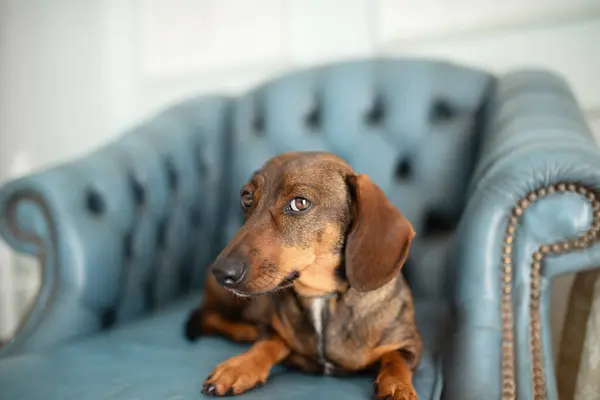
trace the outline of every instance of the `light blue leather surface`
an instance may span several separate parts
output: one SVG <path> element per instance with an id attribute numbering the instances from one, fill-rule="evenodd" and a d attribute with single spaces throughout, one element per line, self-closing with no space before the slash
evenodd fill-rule
<path id="1" fill-rule="evenodd" d="M 222 339 L 206 337 L 193 345 L 185 341 L 180 331 L 190 309 L 197 303 L 199 296 L 194 296 L 170 306 L 164 311 L 156 315 L 96 337 L 53 349 L 40 354 L 32 353 L 5 359 L 0 364 L 0 394 L 2 399 L 36 399 L 43 393 L 43 399 L 148 399 L 194 399 L 203 398 L 200 393 L 203 381 L 221 361 L 244 350 L 245 346 L 230 343 Z M 339 398 L 342 394 L 349 399 L 370 399 L 373 376 L 366 375 L 346 378 L 328 378 L 305 375 L 279 367 L 275 369 L 267 385 L 243 396 L 246 399 L 314 399 Z M 427 349 L 414 380 L 420 399 L 438 399 L 442 388 L 441 363 Z M 442 315 L 447 314 L 442 305 L 422 304 L 421 321 L 430 325 Z M 423 325 L 422 329 L 431 334 L 426 339 L 432 339 L 436 329 Z M 22 384 L 25 375 L 29 384 Z"/>
<path id="2" fill-rule="evenodd" d="M 440 398 L 443 383 L 444 398 L 465 400 L 501 398 L 501 258 L 507 221 L 514 207 L 529 191 L 562 181 L 583 184 L 591 190 L 600 190 L 600 154 L 567 85 L 558 76 L 538 71 L 522 71 L 497 78 L 483 72 L 439 62 L 400 59 L 347 62 L 295 72 L 273 80 L 235 99 L 207 98 L 186 101 L 85 158 L 11 182 L 0 191 L 0 233 L 15 249 L 39 256 L 43 263 L 43 288 L 28 319 L 13 342 L 0 351 L 0 398 L 196 398 L 201 381 L 215 364 L 240 348 L 212 338 L 190 346 L 180 338 L 183 316 L 194 304 L 175 302 L 191 287 L 200 287 L 205 267 L 241 222 L 236 194 L 246 178 L 268 158 L 286 150 L 325 150 L 339 154 L 381 186 L 413 224 L 417 233 L 405 273 L 417 299 L 417 318 L 426 343 L 426 356 L 414 381 L 422 398 Z M 556 193 L 539 200 L 526 210 L 518 226 L 513 263 L 517 398 L 533 397 L 529 333 L 530 260 L 532 252 L 542 244 L 575 237 L 590 228 L 592 213 L 589 200 L 577 193 Z M 292 398 L 331 398 L 343 394 L 368 399 L 371 385 L 367 379 L 336 380 L 285 373 L 247 398 L 256 398 Z M 552 276 L 600 266 L 600 245 L 547 259 L 542 272 L 542 335 L 548 398 L 556 398 L 549 326 L 549 287 Z M 148 311 L 165 307 L 158 315 L 144 318 Z M 91 335 L 110 326 L 112 331 Z"/>
<path id="3" fill-rule="evenodd" d="M 451 235 L 464 207 L 468 182 L 475 162 L 477 145 L 476 116 L 493 81 L 491 76 L 481 71 L 458 67 L 447 63 L 418 60 L 380 60 L 376 61 L 359 61 L 311 69 L 275 79 L 241 97 L 235 109 L 233 136 L 233 171 L 227 218 L 227 234 L 234 235 L 241 223 L 238 194 L 250 171 L 258 169 L 265 160 L 282 152 L 293 150 L 322 150 L 336 153 L 352 165 L 356 170 L 366 174 L 387 193 L 391 200 L 411 222 L 417 234 L 411 250 L 410 264 L 405 270 L 415 295 L 420 297 L 441 296 L 447 259 L 444 255 L 451 241 Z"/>
<path id="4" fill-rule="evenodd" d="M 458 238 L 451 259 L 456 266 L 455 275 L 449 281 L 450 297 L 453 301 L 455 327 L 445 360 L 445 393 L 449 398 L 476 399 L 501 397 L 501 385 L 492 383 L 490 377 L 501 378 L 501 262 L 507 223 L 513 208 L 530 191 L 558 182 L 580 183 L 598 191 L 600 187 L 600 153 L 572 96 L 563 81 L 553 75 L 538 71 L 521 71 L 501 78 L 486 107 L 487 127 L 484 131 L 483 150 L 470 188 L 469 201 L 456 234 Z M 570 193 L 554 193 L 535 203 L 525 211 L 518 229 L 513 257 L 513 306 L 515 317 L 515 343 L 517 387 L 517 398 L 533 398 L 529 327 L 529 303 L 531 275 L 531 257 L 540 245 L 576 237 L 590 228 L 592 213 L 589 201 L 582 195 Z M 557 399 L 551 349 L 550 312 L 550 279 L 558 273 L 574 272 L 600 266 L 600 247 L 596 244 L 589 249 L 549 258 L 542 271 L 541 292 L 542 311 L 541 315 L 544 365 L 548 399 Z"/>
<path id="5" fill-rule="evenodd" d="M 154 118 L 106 147 L 80 159 L 9 183 L 0 191 L 0 207 L 3 216 L 0 231 L 9 244 L 17 250 L 40 256 L 43 266 L 43 284 L 40 295 L 30 315 L 14 340 L 0 350 L 0 354 L 10 354 L 43 348 L 70 338 L 90 333 L 139 316 L 176 298 L 190 286 L 199 287 L 203 278 L 203 268 L 219 249 L 217 241 L 223 207 L 219 200 L 223 195 L 221 182 L 227 170 L 225 156 L 228 125 L 229 101 L 224 98 L 194 99 Z"/>

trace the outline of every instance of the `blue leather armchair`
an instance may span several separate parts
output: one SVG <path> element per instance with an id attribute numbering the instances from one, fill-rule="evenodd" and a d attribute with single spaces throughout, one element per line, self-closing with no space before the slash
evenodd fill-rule
<path id="1" fill-rule="evenodd" d="M 600 200 L 600 154 L 567 84 L 560 78 L 544 71 L 521 71 L 499 77 L 480 71 L 433 60 L 381 59 L 341 63 L 295 72 L 271 81 L 239 97 L 206 97 L 185 101 L 85 157 L 8 183 L 0 192 L 1 234 L 14 249 L 39 257 L 44 279 L 38 298 L 12 341 L 0 350 L 0 398 L 5 399 L 196 399 L 203 379 L 217 363 L 243 348 L 214 337 L 190 345 L 183 339 L 182 328 L 188 312 L 200 301 L 202 283 L 208 264 L 241 223 L 236 196 L 245 178 L 268 158 L 287 150 L 324 150 L 336 153 L 376 181 L 413 224 L 417 234 L 405 273 L 415 295 L 417 321 L 425 342 L 424 358 L 414 378 L 420 399 L 471 399 L 556 398 L 550 331 L 549 287 L 554 276 L 600 266 Z M 275 371 L 268 384 L 243 396 L 248 399 L 370 398 L 371 392 L 369 377 L 338 379 Z"/>

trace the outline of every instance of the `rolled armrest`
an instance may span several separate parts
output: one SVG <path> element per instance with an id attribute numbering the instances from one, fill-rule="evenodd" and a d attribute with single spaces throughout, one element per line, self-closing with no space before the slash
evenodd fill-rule
<path id="1" fill-rule="evenodd" d="M 458 269 L 452 287 L 453 308 L 457 325 L 447 364 L 446 393 L 450 399 L 509 398 L 556 398 L 550 331 L 550 279 L 559 274 L 600 267 L 600 247 L 597 243 L 600 217 L 600 152 L 568 87 L 562 79 L 548 72 L 526 71 L 502 77 L 492 92 L 485 112 L 480 157 L 471 184 L 468 204 L 458 229 L 454 260 Z"/>
<path id="2" fill-rule="evenodd" d="M 224 185 L 220 185 L 227 163 L 224 143 L 229 133 L 227 124 L 230 102 L 223 98 L 202 98 L 188 101 L 159 115 L 97 151 L 80 159 L 9 182 L 0 191 L 0 233 L 14 250 L 37 256 L 41 264 L 42 286 L 34 304 L 12 340 L 2 348 L 1 355 L 40 349 L 62 341 L 94 332 L 137 317 L 162 305 L 202 282 L 204 265 L 212 259 L 219 237 L 219 219 L 223 212 L 220 202 Z"/>

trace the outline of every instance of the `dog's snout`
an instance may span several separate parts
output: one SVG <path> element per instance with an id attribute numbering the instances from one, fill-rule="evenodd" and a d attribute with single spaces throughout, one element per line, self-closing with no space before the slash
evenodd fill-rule
<path id="1" fill-rule="evenodd" d="M 247 271 L 247 263 L 242 260 L 233 258 L 227 258 L 213 266 L 212 272 L 219 284 L 226 287 L 232 288 L 241 283 L 245 276 Z"/>

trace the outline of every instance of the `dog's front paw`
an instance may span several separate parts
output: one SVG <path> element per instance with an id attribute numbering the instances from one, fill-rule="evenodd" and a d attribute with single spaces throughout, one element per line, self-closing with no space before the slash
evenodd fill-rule
<path id="1" fill-rule="evenodd" d="M 191 313 L 188 318 L 184 326 L 184 334 L 185 338 L 189 341 L 194 341 L 198 339 L 202 334 L 202 311 L 199 307 Z"/>
<path id="2" fill-rule="evenodd" d="M 412 384 L 404 382 L 403 381 L 392 376 L 387 377 L 379 377 L 373 386 L 373 398 L 379 400 L 418 400 L 417 394 Z"/>
<path id="3" fill-rule="evenodd" d="M 261 386 L 266 382 L 270 370 L 245 362 L 243 356 L 238 356 L 223 363 L 217 367 L 204 383 L 202 392 L 206 395 L 213 396 L 231 396 L 240 394 Z"/>

